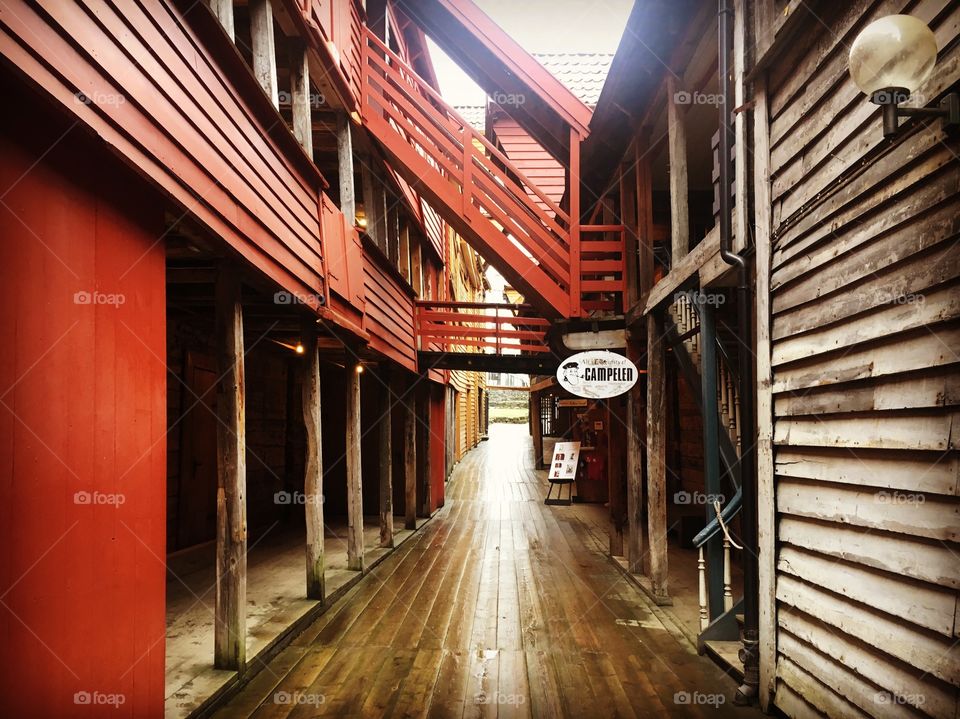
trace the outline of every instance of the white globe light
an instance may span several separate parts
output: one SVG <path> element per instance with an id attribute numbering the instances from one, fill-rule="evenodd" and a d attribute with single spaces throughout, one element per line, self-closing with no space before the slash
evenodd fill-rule
<path id="1" fill-rule="evenodd" d="M 913 93 L 931 73 L 936 61 L 938 50 L 934 34 L 928 26 L 917 18 L 907 15 L 890 15 L 874 21 L 861 31 L 854 41 L 849 54 L 849 67 L 852 79 L 865 94 L 871 95 L 877 91 L 894 88 L 901 88 Z"/>

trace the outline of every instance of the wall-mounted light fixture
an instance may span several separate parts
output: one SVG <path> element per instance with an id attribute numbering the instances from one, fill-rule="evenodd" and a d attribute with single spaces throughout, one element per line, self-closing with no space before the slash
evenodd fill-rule
<path id="1" fill-rule="evenodd" d="M 855 39 L 849 53 L 849 67 L 852 79 L 871 101 L 882 108 L 884 137 L 891 137 L 897 134 L 900 117 L 918 116 L 943 119 L 947 126 L 960 126 L 960 95 L 952 93 L 943 98 L 938 107 L 903 108 L 899 105 L 906 101 L 932 73 L 938 50 L 935 36 L 931 29 L 919 19 L 908 15 L 890 15 L 870 23 Z"/>

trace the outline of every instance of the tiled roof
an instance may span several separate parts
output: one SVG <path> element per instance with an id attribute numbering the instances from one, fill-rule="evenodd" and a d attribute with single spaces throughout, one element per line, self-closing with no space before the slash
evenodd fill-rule
<path id="1" fill-rule="evenodd" d="M 472 126 L 482 134 L 485 130 L 485 121 L 486 109 L 485 105 L 470 105 L 466 106 L 454 106 L 454 110 L 465 120 Z"/>
<path id="2" fill-rule="evenodd" d="M 603 53 L 535 53 L 534 57 L 582 101 L 591 108 L 597 104 L 601 90 L 611 65 L 614 55 Z"/>

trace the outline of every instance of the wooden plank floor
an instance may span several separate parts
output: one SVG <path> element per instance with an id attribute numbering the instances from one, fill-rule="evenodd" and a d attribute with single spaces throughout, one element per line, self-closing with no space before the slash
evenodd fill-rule
<path id="1" fill-rule="evenodd" d="M 216 717 L 458 717 L 559 717 L 760 716 L 758 711 L 731 707 L 734 682 L 657 620 L 644 596 L 593 546 L 568 508 L 544 506 L 545 480 L 532 469 L 531 444 L 524 425 L 493 425 L 490 439 L 464 457 L 448 487 L 446 507 L 426 528 L 406 542 L 268 664 L 248 685 L 217 711 Z"/>

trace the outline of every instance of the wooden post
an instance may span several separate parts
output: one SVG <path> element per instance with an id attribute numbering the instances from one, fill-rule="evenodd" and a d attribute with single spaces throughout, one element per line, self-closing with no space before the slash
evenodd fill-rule
<path id="1" fill-rule="evenodd" d="M 419 233 L 410 238 L 411 272 L 411 283 L 418 299 L 424 299 L 422 268 L 421 243 L 421 239 Z"/>
<path id="2" fill-rule="evenodd" d="M 231 40 L 235 42 L 234 15 L 233 0 L 209 0 L 209 5 L 213 13 Z"/>
<path id="3" fill-rule="evenodd" d="M 652 196 L 652 183 L 649 153 L 649 140 L 647 132 L 642 132 L 637 140 L 635 157 L 636 177 L 637 221 L 637 233 L 639 240 L 638 254 L 639 298 L 644 300 L 653 287 L 654 271 L 654 254 Z"/>
<path id="4" fill-rule="evenodd" d="M 386 220 L 384 214 L 385 205 L 384 194 L 378 180 L 373 171 L 367 164 L 362 164 L 361 171 L 363 188 L 365 218 L 367 223 L 366 232 L 374 242 L 382 251 L 386 252 L 387 243 L 386 234 Z"/>
<path id="5" fill-rule="evenodd" d="M 342 111 L 337 111 L 337 140 L 338 168 L 340 195 L 340 208 L 348 226 L 354 226 L 356 221 L 356 201 L 354 167 L 351 129 L 348 115 Z M 366 181 L 366 174 L 364 180 L 364 190 Z M 368 224 L 370 217 L 367 213 Z"/>
<path id="6" fill-rule="evenodd" d="M 542 425 L 541 416 L 541 392 L 530 391 L 530 409 L 532 433 L 535 464 L 533 468 L 538 469 L 542 467 L 543 459 Z"/>
<path id="7" fill-rule="evenodd" d="M 399 245 L 398 268 L 401 275 L 408 283 L 411 283 L 411 263 L 410 232 L 409 223 L 404 217 L 400 217 L 399 238 Z"/>
<path id="8" fill-rule="evenodd" d="M 390 379 L 389 369 L 384 366 L 380 371 L 380 377 L 383 385 L 380 389 L 380 417 L 378 423 L 379 445 L 379 502 L 380 524 L 380 547 L 394 547 L 393 504 L 393 494 L 392 431 L 392 422 L 393 394 Z"/>
<path id="9" fill-rule="evenodd" d="M 290 56 L 290 75 L 292 126 L 293 133 L 303 148 L 308 157 L 313 158 L 311 90 L 308 61 L 308 53 L 304 42 L 296 41 L 291 49 Z"/>
<path id="10" fill-rule="evenodd" d="M 405 489 L 405 528 L 411 530 L 416 529 L 417 501 L 417 460 L 415 402 L 414 390 L 410 390 L 403 404 L 404 412 L 404 467 Z"/>
<path id="11" fill-rule="evenodd" d="M 251 44 L 254 74 L 264 91 L 271 100 L 275 108 L 279 108 L 279 95 L 278 88 L 273 16 L 271 0 L 250 0 L 249 7 L 251 38 Z"/>
<path id="12" fill-rule="evenodd" d="M 348 524 L 347 547 L 347 569 L 363 571 L 364 566 L 363 508 L 362 503 L 361 446 L 360 402 L 360 377 L 363 366 L 358 361 L 346 363 L 346 463 Z"/>
<path id="13" fill-rule="evenodd" d="M 417 513 L 419 517 L 429 518 L 432 510 L 431 475 L 431 432 L 430 419 L 431 389 L 428 383 L 424 382 L 417 393 L 417 450 L 419 458 L 419 470 L 417 474 L 419 480 Z"/>
<path id="14" fill-rule="evenodd" d="M 650 579 L 655 598 L 666 600 L 668 596 L 667 585 L 666 465 L 666 431 L 665 424 L 667 387 L 662 323 L 652 311 L 647 317 L 647 425 L 648 535 L 650 558 Z"/>
<path id="15" fill-rule="evenodd" d="M 312 318 L 304 321 L 303 340 L 306 353 L 302 381 L 302 409 L 306 432 L 306 454 L 304 484 L 306 536 L 306 581 L 307 597 L 323 601 L 325 594 L 324 520 L 323 505 L 323 479 L 319 353 L 315 322 Z"/>
<path id="16" fill-rule="evenodd" d="M 609 544 L 609 552 L 611 556 L 624 556 L 624 540 L 623 531 L 625 523 L 626 509 L 624 498 L 626 482 L 623 457 L 624 445 L 624 415 L 621 396 L 606 400 L 608 411 L 608 429 L 607 464 L 608 478 L 608 500 L 610 515 Z"/>
<path id="17" fill-rule="evenodd" d="M 644 409 L 643 386 L 639 380 L 636 385 L 630 390 L 627 401 L 627 453 L 626 457 L 627 473 L 627 503 L 628 543 L 627 554 L 630 572 L 639 574 L 643 572 L 644 541 L 643 510 L 643 493 Z M 636 364 L 640 365 L 642 345 L 635 330 L 629 330 L 627 341 L 627 357 Z"/>
<path id="18" fill-rule="evenodd" d="M 216 550 L 215 668 L 242 671 L 245 667 L 246 617 L 246 562 L 247 540 L 246 505 L 244 347 L 240 280 L 237 270 L 223 267 L 217 275 L 215 294 L 216 298 L 215 319 L 218 358 L 217 411 L 218 416 L 217 437 L 217 525 Z"/>
<path id="19" fill-rule="evenodd" d="M 688 175 L 685 118 L 685 106 L 678 103 L 678 97 L 687 94 L 678 92 L 674 76 L 668 72 L 666 85 L 668 117 L 669 175 L 670 187 L 671 231 L 672 244 L 671 267 L 675 267 L 689 250 Z"/>
<path id="20" fill-rule="evenodd" d="M 756 300 L 757 468 L 758 543 L 758 583 L 760 703 L 765 712 L 770 706 L 775 689 L 777 625 L 776 602 L 776 502 L 774 480 L 772 379 L 771 352 L 771 304 L 770 299 L 772 202 L 771 198 L 769 109 L 765 74 L 757 79 L 753 95 L 756 103 L 753 113 L 754 123 L 754 155 Z"/>
<path id="21" fill-rule="evenodd" d="M 715 323 L 711 304 L 699 301 L 701 352 L 700 368 L 703 444 L 704 456 L 703 461 L 705 492 L 708 498 L 720 495 L 719 419 L 717 395 L 717 360 Z M 705 552 L 708 571 L 708 599 L 711 618 L 718 618 L 722 612 L 723 598 L 722 571 L 723 556 L 720 537 L 715 535 L 707 544 Z M 705 525 L 716 517 L 712 499 L 705 504 Z"/>
<path id="22" fill-rule="evenodd" d="M 570 269 L 571 317 L 581 316 L 581 288 L 580 243 L 580 196 L 581 192 L 580 181 L 580 134 L 571 127 L 569 145 L 570 144 L 568 193 L 569 199 L 570 229 Z"/>

